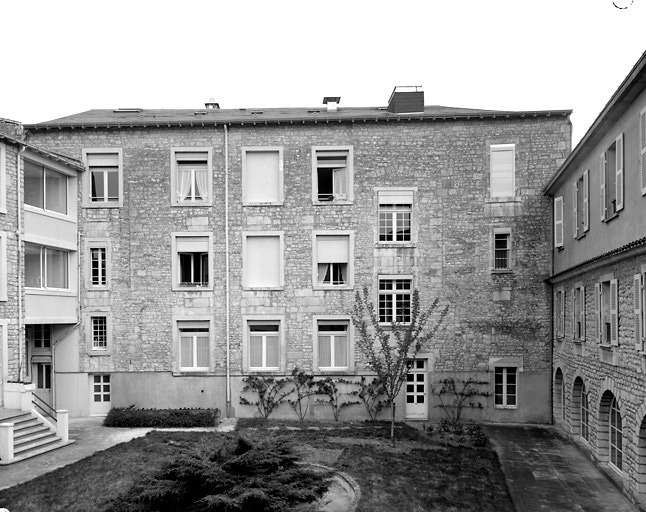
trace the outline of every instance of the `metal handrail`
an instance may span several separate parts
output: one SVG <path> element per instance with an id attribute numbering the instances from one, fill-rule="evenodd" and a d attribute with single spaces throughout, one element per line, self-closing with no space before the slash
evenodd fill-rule
<path id="1" fill-rule="evenodd" d="M 32 393 L 32 403 L 36 409 L 38 409 L 40 412 L 56 421 L 57 417 L 56 416 L 56 411 L 52 407 L 39 397 Z"/>

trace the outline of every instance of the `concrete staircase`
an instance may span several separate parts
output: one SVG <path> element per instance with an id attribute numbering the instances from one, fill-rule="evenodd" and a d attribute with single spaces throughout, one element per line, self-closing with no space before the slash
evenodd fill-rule
<path id="1" fill-rule="evenodd" d="M 0 422 L 5 424 L 10 423 L 14 424 L 13 431 L 13 458 L 9 460 L 0 460 L 0 465 L 11 464 L 70 444 L 70 441 L 65 442 L 62 438 L 57 435 L 54 427 L 49 424 L 36 414 L 18 410 L 10 410 L 4 409 L 0 418 Z"/>

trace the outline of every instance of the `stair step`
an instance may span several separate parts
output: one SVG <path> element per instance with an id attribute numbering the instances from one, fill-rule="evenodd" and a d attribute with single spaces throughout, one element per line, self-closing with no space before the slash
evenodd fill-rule
<path id="1" fill-rule="evenodd" d="M 36 421 L 30 413 L 21 414 L 9 417 L 3 418 L 0 423 L 13 423 L 15 428 L 16 425 L 22 424 L 26 422 L 32 421 Z"/>
<path id="2" fill-rule="evenodd" d="M 32 433 L 33 434 L 18 437 L 14 436 L 14 451 L 18 450 L 20 447 L 33 442 L 36 441 L 47 439 L 52 437 L 56 437 L 55 433 L 51 432 L 49 429 L 45 429 L 38 432 Z"/>
<path id="3" fill-rule="evenodd" d="M 50 431 L 50 428 L 40 423 L 18 429 L 14 429 L 14 438 L 17 439 L 35 433 L 43 431 Z"/>
<path id="4" fill-rule="evenodd" d="M 31 417 L 27 420 L 14 423 L 14 432 L 18 432 L 30 428 L 43 425 L 41 420 Z"/>
<path id="5" fill-rule="evenodd" d="M 18 446 L 14 446 L 14 456 L 24 456 L 27 452 L 31 452 L 33 450 L 39 450 L 42 448 L 47 448 L 63 441 L 58 437 L 53 434 L 45 438 L 39 439 L 28 443 L 22 444 Z"/>

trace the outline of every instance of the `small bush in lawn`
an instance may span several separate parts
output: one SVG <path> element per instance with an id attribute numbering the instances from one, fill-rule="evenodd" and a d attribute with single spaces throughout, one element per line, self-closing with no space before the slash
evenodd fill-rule
<path id="1" fill-rule="evenodd" d="M 489 439 L 486 433 L 484 428 L 481 424 L 473 423 L 465 426 L 465 433 L 470 440 L 473 446 L 478 447 L 484 447 L 488 445 Z"/>
<path id="2" fill-rule="evenodd" d="M 329 484 L 329 473 L 298 464 L 289 442 L 277 440 L 264 440 L 256 444 L 237 434 L 230 434 L 214 443 L 206 438 L 198 447 L 180 454 L 157 474 L 133 485 L 131 489 L 111 502 L 108 512 L 141 512 L 187 510 L 194 512 L 278 512 L 290 510 L 297 506 L 314 502 L 324 493 Z"/>
<path id="3" fill-rule="evenodd" d="M 112 408 L 109 412 L 104 421 L 103 425 L 107 427 L 140 428 L 185 428 L 208 427 L 216 426 L 219 422 L 220 413 L 218 409 L 141 409 L 133 407 L 125 408 Z"/>

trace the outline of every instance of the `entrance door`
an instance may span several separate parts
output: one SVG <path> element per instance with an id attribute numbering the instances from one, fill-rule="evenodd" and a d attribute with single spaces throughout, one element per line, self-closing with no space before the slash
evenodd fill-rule
<path id="1" fill-rule="evenodd" d="M 99 416 L 102 415 L 107 415 L 111 406 L 111 389 L 110 374 L 98 374 L 90 376 L 91 388 L 91 414 Z"/>
<path id="2" fill-rule="evenodd" d="M 48 405 L 51 407 L 52 403 L 52 365 L 48 362 L 38 362 L 33 364 L 32 368 L 35 379 L 36 388 L 35 391 L 35 395 Z"/>
<path id="3" fill-rule="evenodd" d="M 406 419 L 411 419 L 424 420 L 428 419 L 427 381 L 427 359 L 416 359 L 409 362 L 409 370 L 407 376 L 405 414 Z"/>

